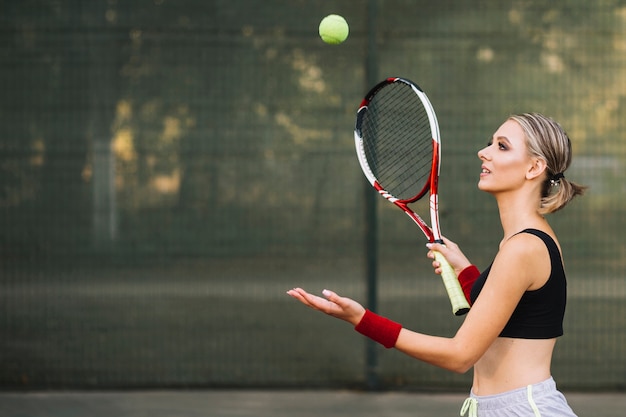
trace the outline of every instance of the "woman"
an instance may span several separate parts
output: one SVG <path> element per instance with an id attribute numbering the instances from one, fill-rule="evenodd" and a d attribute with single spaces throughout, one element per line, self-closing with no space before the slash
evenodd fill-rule
<path id="1" fill-rule="evenodd" d="M 543 215 L 561 209 L 575 196 L 583 193 L 584 188 L 567 180 L 563 175 L 571 161 L 571 143 L 563 129 L 554 121 L 536 112 L 511 116 L 500 126 L 487 146 L 477 153 L 482 163 L 478 188 L 495 196 L 504 235 L 492 265 L 481 274 L 463 254 L 455 243 L 444 238 L 446 245 L 428 244 L 428 256 L 434 259 L 433 251 L 441 252 L 453 267 L 472 306 L 462 325 L 453 338 L 436 337 L 411 331 L 392 321 L 372 313 L 356 302 L 327 290 L 322 291 L 325 298 L 314 296 L 299 288 L 288 291 L 289 295 L 315 309 L 353 324 L 356 330 L 389 348 L 393 347 L 417 359 L 461 374 L 473 368 L 474 373 L 472 390 L 462 409 L 462 415 L 487 417 L 526 416 L 575 416 L 551 377 L 550 365 L 556 339 L 563 334 L 562 325 L 565 307 L 566 285 L 558 240 Z M 441 273 L 438 262 L 432 261 L 436 273 Z"/>

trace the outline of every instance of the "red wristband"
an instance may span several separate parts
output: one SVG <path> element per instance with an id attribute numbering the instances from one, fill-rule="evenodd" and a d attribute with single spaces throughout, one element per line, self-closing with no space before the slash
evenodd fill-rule
<path id="1" fill-rule="evenodd" d="M 459 281 L 466 299 L 471 305 L 471 290 L 475 282 L 480 275 L 480 272 L 476 266 L 470 265 L 461 271 L 461 272 L 458 276 Z"/>
<path id="2" fill-rule="evenodd" d="M 359 323 L 355 326 L 355 330 L 360 333 L 381 344 L 387 348 L 391 348 L 395 346 L 397 340 L 402 327 L 399 323 L 394 322 L 373 312 L 366 310 L 365 314 Z"/>

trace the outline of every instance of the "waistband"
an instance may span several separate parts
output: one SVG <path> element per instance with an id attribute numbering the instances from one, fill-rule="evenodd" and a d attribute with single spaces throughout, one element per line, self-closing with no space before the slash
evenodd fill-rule
<path id="1" fill-rule="evenodd" d="M 469 397 L 476 399 L 480 406 L 481 410 L 494 410 L 517 403 L 528 403 L 528 394 L 529 390 L 532 390 L 532 396 L 536 398 L 540 397 L 543 395 L 554 393 L 556 390 L 556 384 L 553 378 L 551 377 L 544 381 L 524 387 L 497 394 L 484 396 L 478 396 L 471 392 Z M 506 398 L 506 402 L 502 400 Z"/>

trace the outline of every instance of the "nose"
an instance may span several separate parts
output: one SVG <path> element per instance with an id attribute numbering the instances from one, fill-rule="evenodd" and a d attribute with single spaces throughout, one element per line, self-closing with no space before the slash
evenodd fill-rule
<path id="1" fill-rule="evenodd" d="M 480 149 L 477 153 L 478 158 L 482 160 L 487 160 L 488 158 L 487 149 L 489 148 L 487 147 Z"/>

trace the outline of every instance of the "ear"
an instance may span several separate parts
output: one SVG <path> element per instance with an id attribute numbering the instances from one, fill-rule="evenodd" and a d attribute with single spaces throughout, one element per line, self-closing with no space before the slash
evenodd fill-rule
<path id="1" fill-rule="evenodd" d="M 547 164 L 546 161 L 540 158 L 534 158 L 531 163 L 525 177 L 529 180 L 532 180 L 539 177 L 543 175 L 547 168 Z"/>

